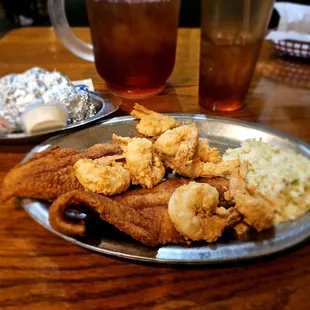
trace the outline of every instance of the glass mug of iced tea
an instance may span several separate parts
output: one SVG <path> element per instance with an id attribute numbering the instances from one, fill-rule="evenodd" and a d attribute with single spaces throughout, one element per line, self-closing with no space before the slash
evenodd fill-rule
<path id="1" fill-rule="evenodd" d="M 97 72 L 106 81 L 108 89 L 115 95 L 123 98 L 134 99 L 145 98 L 159 93 L 164 87 L 167 80 L 173 71 L 175 60 L 180 0 L 86 0 L 92 41 L 93 45 L 85 43 L 74 35 L 68 24 L 64 9 L 64 0 L 48 0 L 49 14 L 54 28 L 59 38 L 68 49 L 76 55 L 86 60 L 95 61 Z"/>
<path id="2" fill-rule="evenodd" d="M 273 8 L 274 0 L 202 0 L 201 46 L 200 57 L 199 94 L 199 105 L 213 111 L 231 111 L 241 108 L 249 87 L 263 40 L 265 36 L 269 19 Z"/>

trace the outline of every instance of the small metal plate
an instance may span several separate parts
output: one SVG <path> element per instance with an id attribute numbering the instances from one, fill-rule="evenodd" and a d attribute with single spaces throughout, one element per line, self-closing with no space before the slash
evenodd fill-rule
<path id="1" fill-rule="evenodd" d="M 103 93 L 95 92 L 90 91 L 90 96 L 96 107 L 96 114 L 92 117 L 86 120 L 66 126 L 65 128 L 48 131 L 43 131 L 36 133 L 32 134 L 28 134 L 23 132 L 6 134 L 0 134 L 0 144 L 6 144 L 29 143 L 38 143 L 56 133 L 73 130 L 75 129 L 84 127 L 105 117 L 118 110 L 118 109 L 122 102 L 119 98 L 117 98 L 112 95 L 107 93 Z"/>
<path id="2" fill-rule="evenodd" d="M 273 228 L 260 233 L 253 232 L 246 241 L 235 240 L 232 235 L 226 234 L 215 244 L 197 243 L 190 246 L 182 245 L 170 245 L 153 248 L 147 247 L 137 242 L 101 220 L 92 225 L 89 237 L 76 239 L 67 237 L 53 230 L 48 221 L 48 203 L 30 199 L 23 199 L 22 204 L 27 213 L 40 224 L 47 229 L 68 241 L 85 248 L 102 253 L 135 260 L 148 261 L 162 263 L 205 264 L 227 262 L 256 258 L 268 255 L 290 247 L 306 239 L 310 234 L 310 212 L 294 221 L 280 224 Z M 170 114 L 177 118 L 181 124 L 187 124 L 195 122 L 200 131 L 200 136 L 209 140 L 211 144 L 217 147 L 223 152 L 229 147 L 239 147 L 242 140 L 250 138 L 260 138 L 264 141 L 290 148 L 310 159 L 310 146 L 301 141 L 274 130 L 255 124 L 201 115 Z M 24 160 L 31 155 L 54 145 L 79 149 L 85 149 L 96 143 L 102 143 L 110 141 L 113 133 L 125 136 L 134 136 L 136 121 L 129 117 L 121 117 L 105 121 L 95 126 L 81 131 L 58 136 L 50 139 L 36 147 L 28 154 Z"/>

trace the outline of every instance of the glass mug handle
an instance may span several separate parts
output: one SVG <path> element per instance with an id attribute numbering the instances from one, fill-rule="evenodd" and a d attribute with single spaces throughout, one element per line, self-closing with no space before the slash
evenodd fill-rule
<path id="1" fill-rule="evenodd" d="M 75 55 L 80 57 L 85 60 L 94 62 L 93 46 L 83 41 L 76 36 L 73 32 L 69 25 L 65 12 L 65 0 L 48 0 L 48 10 L 51 22 L 54 29 L 57 35 L 57 36 L 67 49 L 68 49 Z"/>

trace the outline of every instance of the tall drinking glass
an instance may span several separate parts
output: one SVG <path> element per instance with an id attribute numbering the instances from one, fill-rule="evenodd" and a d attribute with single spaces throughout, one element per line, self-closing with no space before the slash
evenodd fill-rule
<path id="1" fill-rule="evenodd" d="M 166 82 L 173 70 L 175 62 L 176 47 L 180 0 L 86 0 L 92 41 L 93 45 L 88 45 L 75 37 L 69 27 L 64 11 L 64 0 L 48 0 L 51 20 L 58 36 L 71 51 L 82 58 L 95 61 L 97 72 L 106 81 L 108 89 L 117 96 L 132 99 L 145 98 L 156 94 L 164 88 Z"/>
<path id="2" fill-rule="evenodd" d="M 202 0 L 202 7 L 201 41 L 200 62 L 199 89 L 199 105 L 213 111 L 231 111 L 241 108 L 249 87 L 263 40 L 265 36 L 268 23 L 272 11 L 274 0 Z"/>

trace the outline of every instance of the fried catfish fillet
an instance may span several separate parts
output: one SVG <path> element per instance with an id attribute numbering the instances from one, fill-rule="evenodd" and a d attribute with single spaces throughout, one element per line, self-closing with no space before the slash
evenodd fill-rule
<path id="1" fill-rule="evenodd" d="M 175 228 L 168 214 L 168 203 L 175 189 L 191 181 L 183 178 L 176 180 L 168 180 L 156 186 L 152 189 L 140 189 L 130 190 L 114 197 L 105 197 L 105 196 L 80 190 L 71 191 L 59 197 L 51 206 L 49 212 L 49 221 L 54 229 L 66 235 L 74 236 L 79 235 L 83 236 L 87 233 L 84 221 L 73 221 L 66 217 L 66 209 L 75 205 L 81 205 L 93 211 L 99 215 L 101 219 L 108 222 L 121 231 L 147 246 L 155 246 L 168 243 L 185 243 L 186 241 Z M 203 179 L 199 182 L 208 183 L 217 189 L 221 197 L 228 187 L 228 181 L 223 178 L 217 178 L 215 179 Z"/>
<path id="2" fill-rule="evenodd" d="M 5 201 L 12 197 L 25 197 L 49 200 L 53 200 L 65 193 L 77 189 L 84 189 L 76 177 L 74 171 L 74 165 L 78 160 L 83 158 L 96 159 L 105 156 L 117 155 L 123 152 L 115 142 L 110 142 L 105 144 L 97 144 L 83 151 L 66 148 L 52 147 L 42 152 L 35 154 L 24 163 L 18 165 L 9 172 L 5 178 L 0 193 L 0 201 Z"/>

